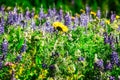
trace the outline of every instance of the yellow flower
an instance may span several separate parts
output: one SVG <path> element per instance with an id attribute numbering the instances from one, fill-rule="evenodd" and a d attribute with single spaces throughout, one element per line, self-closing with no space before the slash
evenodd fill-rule
<path id="1" fill-rule="evenodd" d="M 11 8 L 12 7 L 7 7 L 6 11 L 7 10 L 10 10 Z"/>
<path id="2" fill-rule="evenodd" d="M 49 72 L 46 70 L 42 70 L 42 73 L 47 74 Z"/>
<path id="3" fill-rule="evenodd" d="M 70 18 L 74 20 L 76 18 L 73 16 Z"/>
<path id="4" fill-rule="evenodd" d="M 11 70 L 10 68 L 9 73 L 12 74 L 12 69 Z"/>
<path id="5" fill-rule="evenodd" d="M 106 24 L 110 24 L 110 20 L 106 20 L 106 22 L 105 20 Z"/>
<path id="6" fill-rule="evenodd" d="M 42 74 L 40 75 L 39 75 L 38 79 L 44 79 L 46 77 Z"/>
<path id="7" fill-rule="evenodd" d="M 19 74 L 23 74 L 22 73 L 24 69 L 23 67 L 20 67 L 19 72 Z"/>
<path id="8" fill-rule="evenodd" d="M 73 77 L 68 76 L 67 75 L 66 80 L 73 80 Z"/>
<path id="9" fill-rule="evenodd" d="M 55 80 L 52 78 L 48 78 L 48 80 Z"/>
<path id="10" fill-rule="evenodd" d="M 119 19 L 120 17 L 120 16 L 116 15 L 116 19 Z"/>
<path id="11" fill-rule="evenodd" d="M 16 66 L 15 64 L 12 64 L 11 68 L 13 69 L 11 70 L 14 70 Z"/>
<path id="12" fill-rule="evenodd" d="M 38 79 L 42 79 L 46 78 L 46 76 L 48 72 L 48 71 L 43 69 L 42 68 L 41 73 L 38 77 Z"/>
<path id="13" fill-rule="evenodd" d="M 79 10 L 83 13 L 85 13 L 85 10 L 81 9 Z"/>
<path id="14" fill-rule="evenodd" d="M 64 32 L 68 32 L 68 27 L 63 24 L 64 23 L 59 22 L 55 22 L 52 24 L 54 28 Z"/>
<path id="15" fill-rule="evenodd" d="M 75 15 L 78 17 L 80 17 L 80 14 L 76 13 Z"/>
<path id="16" fill-rule="evenodd" d="M 18 75 L 16 75 L 15 78 L 18 79 Z"/>
<path id="17" fill-rule="evenodd" d="M 35 15 L 34 18 L 37 19 L 39 18 L 38 15 Z"/>
<path id="18" fill-rule="evenodd" d="M 96 16 L 96 13 L 92 11 L 89 13 L 93 15 Z"/>
<path id="19" fill-rule="evenodd" d="M 76 70 L 74 65 L 70 65 L 69 67 L 68 65 L 67 71 L 68 69 L 68 73 L 74 73 L 75 71 Z"/>

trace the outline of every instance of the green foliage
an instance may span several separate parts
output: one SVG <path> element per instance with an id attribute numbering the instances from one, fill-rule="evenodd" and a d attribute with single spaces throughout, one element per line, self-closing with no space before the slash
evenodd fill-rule
<path id="1" fill-rule="evenodd" d="M 72 13 L 76 13 L 77 12 L 78 14 L 81 8 L 83 9 L 83 8 L 85 9 L 86 4 L 90 5 L 91 9 L 92 7 L 92 10 L 96 11 L 98 8 L 99 7 L 100 7 L 102 11 L 106 11 L 107 10 L 112 11 L 116 11 L 117 15 L 118 14 L 120 13 L 120 1 L 118 0 L 114 0 L 108 1 L 110 0 L 103 0 L 105 1 L 101 0 L 86 0 L 88 1 L 80 0 L 68 0 L 70 1 L 62 0 L 57 0 L 59 1 L 53 0 L 46 0 L 48 1 L 44 0 L 13 0 L 15 1 L 11 0 L 1 0 L 0 3 L 0 5 L 10 6 L 14 7 L 17 3 L 17 5 L 24 8 L 29 7 L 30 9 L 34 7 L 38 10 L 39 10 L 39 8 L 42 4 L 43 6 L 46 10 L 51 6 L 52 7 L 53 7 L 55 3 L 55 5 L 58 10 L 61 6 L 64 10 L 70 11 L 71 9 Z"/>

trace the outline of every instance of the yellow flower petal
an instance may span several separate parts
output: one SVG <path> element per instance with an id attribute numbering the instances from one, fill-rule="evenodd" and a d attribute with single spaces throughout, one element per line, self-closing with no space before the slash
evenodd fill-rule
<path id="1" fill-rule="evenodd" d="M 85 13 L 85 10 L 81 9 L 79 10 L 83 13 Z"/>
<path id="2" fill-rule="evenodd" d="M 93 15 L 96 16 L 96 13 L 92 11 L 89 13 Z"/>
<path id="3" fill-rule="evenodd" d="M 60 22 L 55 22 L 52 24 L 55 29 L 59 28 L 64 32 L 68 32 L 68 27 L 63 24 Z"/>
<path id="4" fill-rule="evenodd" d="M 34 18 L 37 19 L 39 18 L 38 15 L 35 15 Z"/>
<path id="5" fill-rule="evenodd" d="M 120 16 L 116 15 L 116 19 L 119 19 L 120 17 Z"/>
<path id="6" fill-rule="evenodd" d="M 110 24 L 110 20 L 106 20 L 106 22 L 105 20 L 106 24 Z"/>

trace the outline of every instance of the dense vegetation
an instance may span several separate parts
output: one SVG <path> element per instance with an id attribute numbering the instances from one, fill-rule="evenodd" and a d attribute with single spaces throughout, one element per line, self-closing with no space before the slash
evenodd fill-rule
<path id="1" fill-rule="evenodd" d="M 81 14 L 73 14 L 69 11 L 64 11 L 62 7 L 57 10 L 54 6 L 53 8 L 49 7 L 48 10 L 44 9 L 44 6 L 41 6 L 39 10 L 26 8 L 24 9 L 17 5 L 17 6 L 13 7 L 1 6 L 0 9 L 0 47 L 0 80 L 34 80 L 108 80 L 116 80 L 120 79 L 120 23 L 120 16 L 115 13 L 116 12 L 111 12 L 110 17 L 111 18 L 107 18 L 107 15 L 103 16 L 100 8 L 96 12 L 92 11 L 88 5 L 83 9 L 79 10 Z"/>

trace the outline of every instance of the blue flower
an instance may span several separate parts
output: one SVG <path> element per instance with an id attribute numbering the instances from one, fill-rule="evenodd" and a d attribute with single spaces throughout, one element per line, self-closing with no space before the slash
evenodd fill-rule
<path id="1" fill-rule="evenodd" d="M 101 12 L 99 8 L 97 11 L 97 16 L 100 20 L 101 16 Z"/>
<path id="2" fill-rule="evenodd" d="M 5 53 L 7 53 L 8 49 L 8 42 L 5 38 L 2 43 L 2 51 L 3 55 Z"/>
<path id="3" fill-rule="evenodd" d="M 115 77 L 113 76 L 109 76 L 109 80 L 115 80 Z"/>
<path id="4" fill-rule="evenodd" d="M 111 63 L 114 64 L 118 64 L 119 62 L 118 53 L 114 51 L 113 51 L 111 55 L 110 54 Z"/>
<path id="5" fill-rule="evenodd" d="M 1 60 L 0 63 L 0 69 L 2 69 L 3 64 Z"/>
<path id="6" fill-rule="evenodd" d="M 78 60 L 79 61 L 83 61 L 86 60 L 82 57 L 79 57 Z"/>
<path id="7" fill-rule="evenodd" d="M 0 34 L 3 34 L 4 32 L 4 25 L 3 27 L 0 23 Z"/>
<path id="8" fill-rule="evenodd" d="M 111 23 L 114 22 L 115 18 L 116 18 L 116 14 L 112 12 L 111 13 L 110 21 Z"/>
<path id="9" fill-rule="evenodd" d="M 98 59 L 95 63 L 95 68 L 103 69 L 104 68 L 103 61 L 102 59 Z"/>
<path id="10" fill-rule="evenodd" d="M 18 61 L 22 60 L 22 55 L 20 53 L 15 60 L 15 62 L 20 62 Z"/>
<path id="11" fill-rule="evenodd" d="M 23 46 L 22 44 L 22 47 L 20 51 L 20 53 L 22 53 L 26 51 L 26 46 L 27 48 L 26 41 L 25 39 Z"/>
<path id="12" fill-rule="evenodd" d="M 64 21 L 65 19 L 65 24 L 66 26 L 70 27 L 71 21 L 71 17 L 68 12 L 65 14 Z"/>
<path id="13" fill-rule="evenodd" d="M 41 6 L 39 14 L 39 18 L 40 20 L 44 18 L 45 17 L 43 9 L 43 7 Z"/>
<path id="14" fill-rule="evenodd" d="M 87 4 L 86 6 L 86 14 L 89 15 L 90 13 L 90 8 Z"/>
<path id="15" fill-rule="evenodd" d="M 107 62 L 105 66 L 106 71 L 107 70 L 111 70 L 113 66 L 112 65 L 110 62 Z"/>
<path id="16" fill-rule="evenodd" d="M 47 64 L 43 63 L 42 66 L 42 68 L 47 68 Z"/>

